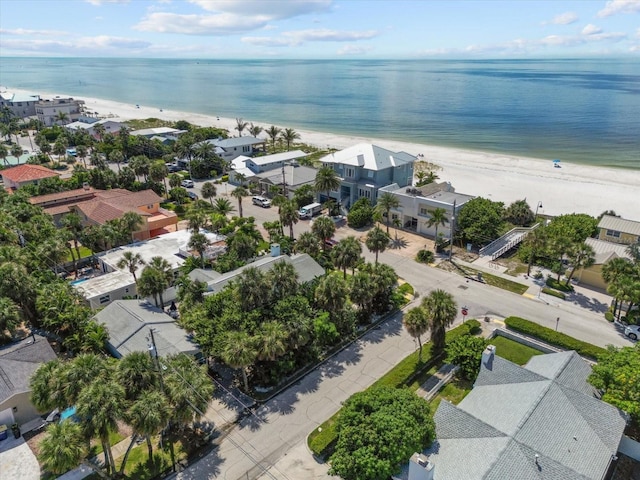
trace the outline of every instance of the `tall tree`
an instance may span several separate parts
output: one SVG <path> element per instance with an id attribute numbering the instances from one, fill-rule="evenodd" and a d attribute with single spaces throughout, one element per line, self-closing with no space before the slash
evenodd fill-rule
<path id="1" fill-rule="evenodd" d="M 296 241 L 295 248 L 296 253 L 305 253 L 315 258 L 320 252 L 320 243 L 318 237 L 314 233 L 310 232 L 303 232 Z"/>
<path id="2" fill-rule="evenodd" d="M 124 161 L 124 157 L 123 153 L 119 150 L 113 150 L 108 154 L 109 161 L 116 163 L 118 170 L 119 173 L 120 171 L 120 164 Z"/>
<path id="3" fill-rule="evenodd" d="M 74 246 L 78 259 L 81 258 L 79 246 L 80 240 L 82 234 L 83 228 L 82 221 L 79 215 L 75 212 L 71 212 L 63 216 L 61 220 L 61 226 L 69 231 L 74 244 Z"/>
<path id="4" fill-rule="evenodd" d="M 291 145 L 295 140 L 300 138 L 300 134 L 295 131 L 294 129 L 290 128 L 286 128 L 286 129 L 282 131 L 280 135 L 281 135 L 283 141 L 285 142 L 287 147 L 287 151 L 289 151 Z"/>
<path id="5" fill-rule="evenodd" d="M 249 191 L 245 188 L 241 186 L 235 188 L 231 194 L 233 197 L 237 199 L 238 203 L 238 210 L 240 218 L 243 218 L 242 199 L 247 196 L 249 195 Z"/>
<path id="6" fill-rule="evenodd" d="M 340 179 L 331 165 L 326 165 L 321 167 L 316 174 L 314 186 L 317 192 L 325 192 L 327 200 L 331 199 L 330 194 L 331 190 L 336 190 L 340 187 L 341 183 Z"/>
<path id="7" fill-rule="evenodd" d="M 281 131 L 281 129 L 273 125 L 271 125 L 267 130 L 266 128 L 266 132 L 269 137 L 271 141 L 273 151 L 274 149 L 275 151 L 275 145 Z"/>
<path id="8" fill-rule="evenodd" d="M 527 275 L 528 277 L 530 274 L 531 268 L 535 257 L 546 248 L 547 240 L 546 230 L 543 226 L 539 226 L 528 233 L 525 239 L 524 243 L 530 250 L 528 262 Z"/>
<path id="9" fill-rule="evenodd" d="M 595 253 L 592 247 L 583 242 L 583 243 L 574 246 L 569 255 L 572 267 L 566 281 L 566 285 L 569 286 L 575 272 L 578 268 L 588 268 L 595 263 Z"/>
<path id="10" fill-rule="evenodd" d="M 256 346 L 259 359 L 273 361 L 287 352 L 289 332 L 281 322 L 277 321 L 263 322 L 260 328 L 260 332 L 257 336 L 256 342 Z"/>
<path id="11" fill-rule="evenodd" d="M 422 347 L 421 336 L 425 334 L 429 327 L 429 320 L 424 309 L 421 307 L 415 307 L 407 311 L 403 316 L 403 324 L 409 335 L 418 340 L 419 348 L 419 358 L 421 361 Z"/>
<path id="12" fill-rule="evenodd" d="M 168 198 L 168 190 L 166 182 L 167 177 L 169 173 L 166 164 L 161 159 L 152 163 L 149 168 L 149 176 L 151 180 L 158 183 L 162 182 L 164 183 L 165 197 Z"/>
<path id="13" fill-rule="evenodd" d="M 335 232 L 336 229 L 335 224 L 330 217 L 325 216 L 321 216 L 316 218 L 312 226 L 312 232 L 317 236 L 321 243 L 323 250 L 327 250 L 327 246 L 325 241 L 331 238 Z"/>
<path id="14" fill-rule="evenodd" d="M 535 220 L 534 213 L 531 209 L 526 200 L 527 199 L 515 201 L 508 206 L 505 212 L 506 219 L 515 226 L 527 226 L 532 224 Z"/>
<path id="15" fill-rule="evenodd" d="M 236 118 L 236 127 L 233 128 L 238 131 L 238 137 L 242 136 L 242 132 L 247 128 L 248 124 L 249 123 L 245 121 L 241 118 Z"/>
<path id="16" fill-rule="evenodd" d="M 117 267 L 121 269 L 127 269 L 132 275 L 134 279 L 134 282 L 137 286 L 138 280 L 136 274 L 138 268 L 145 265 L 144 261 L 139 253 L 134 253 L 131 251 L 125 251 L 120 259 L 117 264 Z"/>
<path id="17" fill-rule="evenodd" d="M 439 226 L 444 226 L 449 221 L 446 210 L 442 208 L 437 208 L 430 213 L 430 217 L 426 224 L 428 228 L 430 228 L 435 225 L 434 248 L 434 252 L 437 252 L 437 248 L 439 240 L 438 237 L 438 232 Z"/>
<path id="18" fill-rule="evenodd" d="M 151 437 L 159 433 L 167 424 L 171 413 L 171 409 L 166 397 L 160 391 L 142 391 L 126 414 L 126 418 L 135 433 L 145 437 L 147 445 L 149 462 L 151 462 L 153 457 L 153 450 Z"/>
<path id="19" fill-rule="evenodd" d="M 362 248 L 360 243 L 354 236 L 350 236 L 339 241 L 332 249 L 331 256 L 335 267 L 343 270 L 343 277 L 346 281 L 346 274 L 347 268 L 355 268 L 361 258 Z"/>
<path id="20" fill-rule="evenodd" d="M 400 204 L 399 198 L 389 192 L 385 192 L 378 197 L 376 208 L 381 214 L 384 213 L 386 226 L 386 232 L 389 236 L 389 226 L 391 219 L 391 209 L 398 208 Z"/>
<path id="21" fill-rule="evenodd" d="M 46 434 L 39 445 L 38 458 L 42 465 L 45 472 L 51 473 L 55 475 L 61 475 L 75 468 L 81 463 L 88 464 L 84 459 L 87 453 L 86 443 L 80 424 L 70 421 L 52 423 L 47 427 Z M 94 472 L 97 468 L 89 464 Z"/>
<path id="22" fill-rule="evenodd" d="M 299 286 L 298 281 L 299 276 L 292 263 L 281 260 L 276 262 L 266 276 L 271 288 L 270 289 L 271 294 L 270 297 L 271 302 L 274 303 L 287 297 L 296 295 Z"/>
<path id="23" fill-rule="evenodd" d="M 250 336 L 247 332 L 241 331 L 228 331 L 222 343 L 221 357 L 224 362 L 232 368 L 241 370 L 245 392 L 250 393 L 247 370 L 257 360 L 257 354 L 256 339 Z"/>
<path id="24" fill-rule="evenodd" d="M 205 268 L 205 253 L 208 247 L 211 243 L 205 234 L 198 232 L 194 232 L 196 233 L 192 233 L 189 241 L 188 246 L 198 252 L 201 262 L 201 268 Z"/>
<path id="25" fill-rule="evenodd" d="M 294 240 L 294 236 L 293 225 L 298 223 L 299 217 L 298 210 L 296 204 L 292 201 L 286 199 L 279 207 L 279 214 L 280 222 L 283 227 L 289 227 L 289 235 L 291 240 Z"/>
<path id="26" fill-rule="evenodd" d="M 379 253 L 384 252 L 389 244 L 390 240 L 390 236 L 377 226 L 375 226 L 367 233 L 365 243 L 370 252 L 375 252 L 375 263 L 378 264 L 378 257 Z"/>
<path id="27" fill-rule="evenodd" d="M 202 197 L 205 199 L 209 199 L 212 207 L 213 207 L 213 199 L 217 194 L 217 190 L 215 186 L 212 182 L 205 182 L 202 186 L 201 191 Z"/>
<path id="28" fill-rule="evenodd" d="M 423 298 L 422 305 L 429 320 L 431 333 L 432 349 L 434 356 L 444 352 L 445 346 L 445 335 L 446 327 L 450 326 L 455 319 L 457 312 L 457 305 L 452 295 L 442 289 L 438 289 L 433 291 L 427 296 Z"/>
<path id="29" fill-rule="evenodd" d="M 264 128 L 258 125 L 254 125 L 253 123 L 250 123 L 249 130 L 250 135 L 254 137 L 258 137 L 259 134 L 263 132 Z"/>

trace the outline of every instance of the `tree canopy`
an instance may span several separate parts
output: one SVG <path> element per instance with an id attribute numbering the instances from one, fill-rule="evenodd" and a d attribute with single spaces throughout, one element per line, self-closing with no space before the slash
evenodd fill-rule
<path id="1" fill-rule="evenodd" d="M 463 239 L 476 245 L 482 245 L 487 244 L 500 236 L 503 227 L 505 212 L 503 202 L 495 202 L 481 197 L 477 197 L 465 203 L 459 212 L 456 221 L 457 227 Z"/>

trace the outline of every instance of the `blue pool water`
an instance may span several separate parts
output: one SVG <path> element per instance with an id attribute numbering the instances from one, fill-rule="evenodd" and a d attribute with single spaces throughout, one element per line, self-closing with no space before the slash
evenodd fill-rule
<path id="1" fill-rule="evenodd" d="M 79 279 L 78 279 L 71 282 L 70 284 L 75 286 L 88 280 L 89 279 L 83 278 Z"/>

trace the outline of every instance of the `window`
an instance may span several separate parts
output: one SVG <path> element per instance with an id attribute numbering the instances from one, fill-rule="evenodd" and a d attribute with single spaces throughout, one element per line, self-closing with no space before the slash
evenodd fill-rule
<path id="1" fill-rule="evenodd" d="M 420 207 L 420 212 L 419 212 L 421 216 L 429 216 L 429 213 L 428 208 L 424 207 Z"/>
<path id="2" fill-rule="evenodd" d="M 360 188 L 359 191 L 359 197 L 364 197 L 370 199 L 371 199 L 371 191 L 367 189 L 364 189 Z"/>
<path id="3" fill-rule="evenodd" d="M 606 232 L 606 236 L 616 238 L 620 238 L 621 232 L 619 231 L 611 230 L 607 230 Z"/>
<path id="4" fill-rule="evenodd" d="M 250 152 L 251 150 L 251 146 L 244 146 L 243 148 L 243 152 Z"/>
<path id="5" fill-rule="evenodd" d="M 110 301 L 110 295 L 105 295 L 99 298 L 99 303 L 102 304 L 109 303 Z"/>
<path id="6" fill-rule="evenodd" d="M 154 209 L 153 208 L 153 204 L 149 204 L 148 206 L 147 204 L 147 209 L 150 210 Z"/>
<path id="7" fill-rule="evenodd" d="M 372 170 L 368 170 L 367 173 L 368 178 L 373 178 L 374 176 L 374 171 Z"/>
<path id="8" fill-rule="evenodd" d="M 345 167 L 345 177 L 354 177 L 354 169 L 350 167 Z"/>

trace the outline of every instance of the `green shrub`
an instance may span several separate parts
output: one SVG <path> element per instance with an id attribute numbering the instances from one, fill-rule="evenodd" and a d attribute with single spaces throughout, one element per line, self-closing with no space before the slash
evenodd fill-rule
<path id="1" fill-rule="evenodd" d="M 558 282 L 555 278 L 551 277 L 548 277 L 546 281 L 546 285 L 551 288 L 564 292 L 570 293 L 574 290 L 572 286 L 570 285 L 566 285 L 562 282 Z"/>
<path id="2" fill-rule="evenodd" d="M 434 259 L 434 254 L 432 251 L 423 249 L 418 252 L 416 256 L 416 261 L 422 263 L 429 264 L 427 263 L 432 263 Z"/>
<path id="3" fill-rule="evenodd" d="M 463 324 L 467 326 L 469 333 L 469 334 L 474 335 L 481 333 L 482 329 L 481 330 L 481 325 L 479 321 L 474 319 L 469 319 Z"/>
<path id="4" fill-rule="evenodd" d="M 402 283 L 397 289 L 397 291 L 404 295 L 413 295 L 414 293 L 414 289 L 411 284 L 407 283 Z"/>
<path id="5" fill-rule="evenodd" d="M 324 423 L 309 436 L 309 447 L 313 453 L 323 458 L 328 458 L 333 453 L 337 440 L 337 433 L 335 427 L 335 415 L 330 421 Z"/>
<path id="6" fill-rule="evenodd" d="M 614 320 L 614 316 L 612 312 L 611 311 L 607 311 L 606 313 L 605 311 L 605 319 L 610 322 L 613 322 Z"/>
<path id="7" fill-rule="evenodd" d="M 513 316 L 505 319 L 506 326 L 510 329 L 539 339 L 549 344 L 568 350 L 574 350 L 581 355 L 597 360 L 599 356 L 607 352 L 605 349 L 579 340 L 528 320 Z"/>
<path id="8" fill-rule="evenodd" d="M 564 300 L 566 299 L 566 295 L 563 293 L 553 289 L 544 287 L 541 292 L 561 299 Z"/>
<path id="9" fill-rule="evenodd" d="M 229 176 L 230 175 L 226 174 L 222 176 L 221 179 L 222 182 L 228 182 L 229 178 Z"/>

